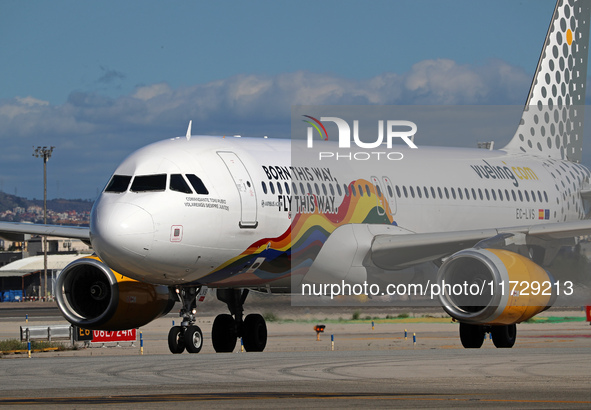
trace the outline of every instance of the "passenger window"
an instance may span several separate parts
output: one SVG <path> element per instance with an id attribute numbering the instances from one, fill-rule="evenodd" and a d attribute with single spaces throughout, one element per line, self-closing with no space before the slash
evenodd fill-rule
<path id="1" fill-rule="evenodd" d="M 414 190 L 412 186 L 409 187 L 410 193 L 412 198 L 416 197 L 415 196 Z"/>
<path id="2" fill-rule="evenodd" d="M 402 194 L 401 196 L 401 192 L 399 186 L 397 186 L 395 187 L 396 191 L 398 197 L 401 198 Z M 392 196 L 391 194 L 390 196 Z"/>
<path id="3" fill-rule="evenodd" d="M 208 195 L 209 193 L 207 189 L 200 178 L 193 174 L 187 174 L 185 175 L 195 190 L 196 193 L 199 194 L 204 195 Z"/>
<path id="4" fill-rule="evenodd" d="M 277 190 L 279 194 L 282 194 L 282 189 L 281 182 L 277 182 Z"/>
<path id="5" fill-rule="evenodd" d="M 340 184 L 335 185 L 337 186 L 337 191 L 339 196 L 342 196 L 342 192 Z"/>
<path id="6" fill-rule="evenodd" d="M 371 194 L 369 186 L 366 184 L 365 186 L 367 195 L 370 196 L 371 196 Z"/>
<path id="7" fill-rule="evenodd" d="M 175 191 L 188 194 L 192 194 L 193 193 L 191 189 L 185 181 L 182 175 L 180 174 L 172 174 L 171 176 L 169 188 L 173 191 Z"/>
<path id="8" fill-rule="evenodd" d="M 114 175 L 109 183 L 106 188 L 104 192 L 108 192 L 121 193 L 127 191 L 130 182 L 133 176 L 118 175 Z"/>
<path id="9" fill-rule="evenodd" d="M 267 194 L 267 189 L 266 185 L 264 181 L 261 182 L 262 186 L 262 187 L 264 194 Z"/>
<path id="10" fill-rule="evenodd" d="M 269 182 L 269 187 L 272 194 L 275 194 L 275 187 L 273 183 L 274 182 Z"/>
<path id="11" fill-rule="evenodd" d="M 131 188 L 131 192 L 142 192 L 165 191 L 166 187 L 167 174 L 158 174 L 156 175 L 150 175 L 136 176 L 133 181 Z"/>
<path id="12" fill-rule="evenodd" d="M 284 182 L 285 190 L 286 194 L 289 195 L 290 195 L 290 188 L 288 183 L 286 182 Z M 295 189 L 295 184 L 294 187 Z"/>

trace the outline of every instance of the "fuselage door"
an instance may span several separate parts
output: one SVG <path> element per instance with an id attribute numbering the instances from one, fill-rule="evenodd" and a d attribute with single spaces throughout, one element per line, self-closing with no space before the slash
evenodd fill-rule
<path id="1" fill-rule="evenodd" d="M 388 177 L 384 176 L 383 175 L 382 179 L 385 188 L 385 192 L 383 192 L 383 194 L 388 201 L 391 211 L 392 215 L 396 214 L 397 210 L 397 206 L 395 196 L 394 188 L 391 181 Z"/>
<path id="2" fill-rule="evenodd" d="M 376 190 L 377 209 L 378 213 L 380 216 L 385 214 L 386 207 L 384 202 L 386 199 L 379 180 L 377 177 L 373 176 L 372 175 L 371 180 Z"/>
<path id="3" fill-rule="evenodd" d="M 256 228 L 258 224 L 257 219 L 257 204 L 256 195 L 252 179 L 243 163 L 235 153 L 218 151 L 217 153 L 223 161 L 231 174 L 240 197 L 241 207 L 241 218 L 239 224 L 240 228 Z"/>

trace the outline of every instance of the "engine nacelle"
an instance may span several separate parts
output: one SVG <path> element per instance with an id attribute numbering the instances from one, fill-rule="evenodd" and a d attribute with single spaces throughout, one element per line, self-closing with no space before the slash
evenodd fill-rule
<path id="1" fill-rule="evenodd" d="M 495 249 L 465 249 L 451 256 L 440 267 L 437 278 L 437 282 L 441 288 L 439 298 L 445 311 L 451 316 L 461 322 L 476 324 L 505 325 L 520 323 L 551 307 L 556 298 L 555 282 L 553 277 L 545 270 L 526 257 L 510 251 Z"/>
<path id="2" fill-rule="evenodd" d="M 56 297 L 59 308 L 66 319 L 75 326 L 92 330 L 122 330 L 140 327 L 169 312 L 174 305 L 175 301 L 167 286 L 147 284 L 128 278 L 113 271 L 97 257 L 92 256 L 76 260 L 64 268 L 57 279 L 57 286 Z"/>

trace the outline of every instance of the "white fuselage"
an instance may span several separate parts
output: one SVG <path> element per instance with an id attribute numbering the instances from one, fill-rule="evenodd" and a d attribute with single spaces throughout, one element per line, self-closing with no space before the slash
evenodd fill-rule
<path id="1" fill-rule="evenodd" d="M 345 160 L 324 160 L 311 167 L 292 160 L 292 146 L 290 140 L 195 136 L 190 139 L 177 138 L 152 144 L 133 153 L 116 169 L 115 175 L 130 177 L 128 186 L 102 193 L 94 205 L 91 221 L 91 241 L 98 255 L 113 269 L 132 278 L 151 283 L 172 285 L 193 283 L 214 286 L 238 286 L 271 284 L 290 275 L 289 260 L 294 247 L 313 226 L 322 226 L 327 233 L 344 223 L 371 223 L 397 225 L 414 233 L 455 231 L 575 220 L 584 218 L 583 205 L 579 193 L 591 174 L 585 167 L 570 162 L 525 155 L 510 155 L 503 151 L 447 148 L 398 149 L 405 157 L 398 161 L 374 161 L 363 168 L 353 167 Z M 198 176 L 208 193 L 198 193 L 199 188 L 192 185 L 189 190 L 171 190 L 171 175 L 191 186 L 190 176 Z M 137 176 L 166 175 L 164 185 L 145 188 L 133 183 Z M 257 267 L 264 261 L 269 261 L 274 268 Z"/>

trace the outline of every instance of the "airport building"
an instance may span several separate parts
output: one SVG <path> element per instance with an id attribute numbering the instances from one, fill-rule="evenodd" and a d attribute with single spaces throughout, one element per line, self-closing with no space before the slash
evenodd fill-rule
<path id="1" fill-rule="evenodd" d="M 43 242 L 42 237 L 25 235 L 22 240 L 12 241 L 0 239 L 0 302 L 16 302 L 26 300 L 40 300 L 43 294 L 44 285 L 44 269 Z M 88 245 L 79 240 L 53 237 L 47 237 L 47 244 L 48 253 L 47 262 L 47 279 L 48 299 L 54 296 L 53 286 L 60 271 L 72 261 L 83 255 L 93 253 Z"/>

